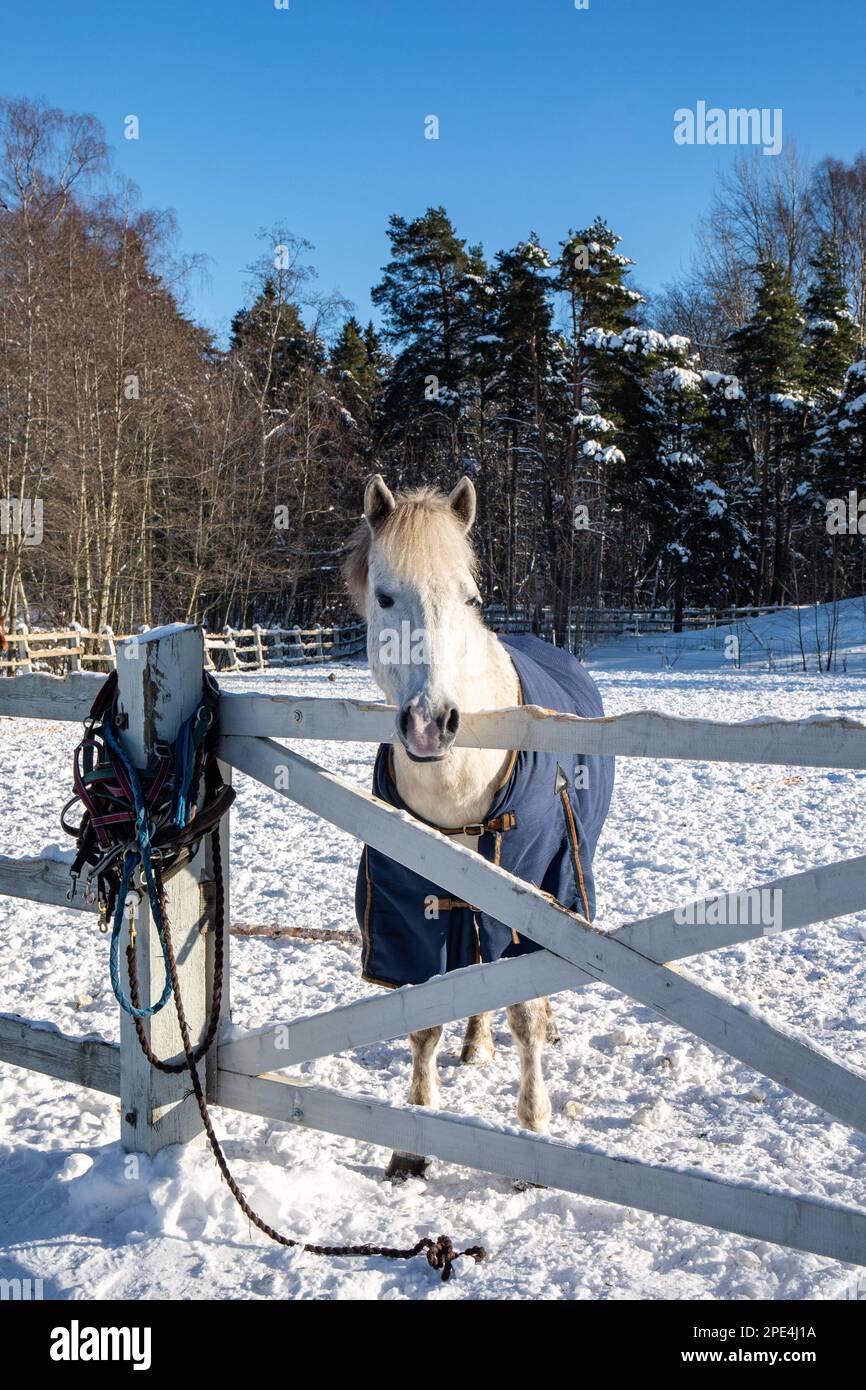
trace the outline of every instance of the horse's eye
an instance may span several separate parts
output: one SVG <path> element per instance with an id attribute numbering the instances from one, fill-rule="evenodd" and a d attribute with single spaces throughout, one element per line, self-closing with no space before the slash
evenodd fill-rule
<path id="1" fill-rule="evenodd" d="M 474 596 L 466 600 L 467 605 L 477 609 L 482 609 L 482 602 L 480 596 Z"/>
<path id="2" fill-rule="evenodd" d="M 394 601 L 392 597 L 383 593 L 378 593 L 376 596 L 379 606 L 384 609 L 390 608 L 393 605 Z"/>

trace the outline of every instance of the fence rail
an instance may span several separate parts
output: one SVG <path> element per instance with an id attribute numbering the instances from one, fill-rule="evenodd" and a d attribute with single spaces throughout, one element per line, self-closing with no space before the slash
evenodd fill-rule
<path id="1" fill-rule="evenodd" d="M 767 928 L 733 914 L 733 925 L 708 932 L 675 909 L 634 921 L 607 935 L 532 886 L 269 738 L 377 741 L 394 738 L 394 710 L 361 702 L 223 693 L 221 760 L 483 909 L 542 948 L 532 955 L 465 969 L 323 1013 L 224 1038 L 208 1073 L 208 1095 L 218 1105 L 534 1182 L 866 1266 L 866 1210 L 788 1192 L 633 1160 L 493 1127 L 471 1117 L 437 1114 L 334 1091 L 272 1072 L 503 1005 L 601 981 L 711 1045 L 739 1059 L 843 1123 L 866 1133 L 866 1071 L 843 1064 L 802 1037 L 681 972 L 670 962 L 762 936 Z M 539 748 L 632 756 L 866 768 L 866 725 L 845 719 L 720 724 L 643 712 L 586 720 L 525 707 L 466 716 L 464 737 L 478 746 Z M 166 1144 L 200 1142 L 200 1123 L 183 1083 L 147 1069 L 124 1015 L 119 1046 L 96 1039 L 73 1039 L 22 1018 L 0 1016 L 0 1059 L 119 1095 L 124 1146 L 154 1152 Z M 141 661 L 121 663 L 123 711 L 128 715 L 127 749 L 140 766 L 156 712 L 177 719 L 194 709 L 204 660 L 200 630 L 176 626 L 140 636 Z M 747 891 L 782 891 L 785 916 L 772 930 L 801 928 L 866 908 L 866 856 L 812 868 Z M 173 880 L 171 914 L 185 962 L 184 1003 L 201 1030 L 213 964 L 211 932 L 203 932 L 201 910 L 210 870 L 202 853 Z M 0 684 L 0 713 L 73 720 L 87 710 L 97 680 L 82 673 L 63 680 L 36 673 Z M 47 904 L 65 905 L 61 867 L 50 861 L 0 859 L 0 891 Z M 148 1024 L 156 1051 L 173 1056 L 179 1048 L 167 1010 Z M 137 924 L 142 960 L 157 960 L 158 945 L 145 908 Z M 704 905 L 740 899 L 734 892 L 705 898 Z"/>

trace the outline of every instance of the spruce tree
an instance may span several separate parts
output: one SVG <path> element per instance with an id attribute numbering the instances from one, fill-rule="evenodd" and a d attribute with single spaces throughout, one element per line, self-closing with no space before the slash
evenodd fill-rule
<path id="1" fill-rule="evenodd" d="M 821 463 L 821 477 L 827 494 L 837 495 L 844 489 L 859 486 L 866 492 L 866 348 L 848 368 L 839 398 L 817 431 L 816 453 Z"/>
<path id="2" fill-rule="evenodd" d="M 812 277 L 805 304 L 806 326 L 806 356 L 803 373 L 805 386 L 818 408 L 828 410 L 838 399 L 847 368 L 857 354 L 858 332 L 850 313 L 842 270 L 832 240 L 824 236 L 810 262 Z"/>
<path id="3" fill-rule="evenodd" d="M 242 357 L 258 388 L 266 391 L 271 402 L 281 400 L 298 372 L 303 369 L 318 371 L 323 366 L 324 350 L 321 341 L 305 327 L 298 306 L 281 298 L 273 279 L 267 279 L 251 306 L 239 310 L 232 319 L 230 346 L 232 351 Z"/>
<path id="4" fill-rule="evenodd" d="M 344 324 L 330 352 L 328 367 L 346 409 L 351 413 L 367 416 L 374 408 L 379 394 L 382 359 L 377 336 L 371 323 L 364 332 L 356 318 L 350 317 Z"/>

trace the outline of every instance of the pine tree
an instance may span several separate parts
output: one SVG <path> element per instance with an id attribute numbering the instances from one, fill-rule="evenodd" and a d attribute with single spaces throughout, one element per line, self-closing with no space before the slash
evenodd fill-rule
<path id="1" fill-rule="evenodd" d="M 497 432 L 505 447 L 506 546 L 503 591 L 509 604 L 519 601 L 532 602 L 537 609 L 544 603 L 546 581 L 556 595 L 561 583 L 554 467 L 555 453 L 557 350 L 552 325 L 550 258 L 533 232 L 528 240 L 496 255 L 493 282 L 495 297 L 495 335 L 499 366 L 494 388 L 497 410 Z M 522 567 L 532 569 L 533 592 L 518 591 L 520 557 L 538 556 L 541 563 Z"/>
<path id="2" fill-rule="evenodd" d="M 794 516 L 791 504 L 805 478 L 805 451 L 810 397 L 805 389 L 804 318 L 787 274 L 777 262 L 768 259 L 758 263 L 754 310 L 750 321 L 730 335 L 729 343 L 735 367 L 747 396 L 757 509 L 755 524 L 756 561 L 754 603 L 781 602 L 790 596 L 789 582 L 791 535 Z"/>
<path id="3" fill-rule="evenodd" d="M 617 250 L 621 238 L 598 216 L 590 226 L 569 234 L 562 242 L 554 287 L 564 302 L 566 325 L 564 374 L 570 399 L 570 410 L 559 462 L 559 491 L 567 498 L 566 511 L 577 520 L 593 517 L 596 524 L 564 534 L 561 540 L 569 552 L 565 602 L 570 607 L 572 591 L 591 591 L 591 602 L 598 605 L 603 579 L 605 529 L 600 518 L 605 511 L 609 468 L 621 457 L 617 430 L 620 423 L 614 399 L 623 382 L 608 352 L 598 352 L 598 335 L 616 335 L 633 325 L 643 297 L 626 283 L 633 262 Z"/>
<path id="4" fill-rule="evenodd" d="M 382 407 L 382 429 L 385 442 L 399 437 L 402 457 L 410 476 L 417 472 L 422 454 L 426 463 L 438 460 L 455 472 L 459 455 L 460 407 L 464 389 L 467 320 L 469 316 L 466 276 L 471 267 L 470 257 L 443 207 L 436 207 L 410 222 L 396 215 L 390 219 L 389 230 L 392 257 L 370 296 L 383 313 L 385 338 L 397 351 Z"/>

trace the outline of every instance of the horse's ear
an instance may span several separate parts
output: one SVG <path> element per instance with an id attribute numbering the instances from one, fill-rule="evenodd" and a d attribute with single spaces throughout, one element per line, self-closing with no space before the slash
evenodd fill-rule
<path id="1" fill-rule="evenodd" d="M 376 474 L 367 482 L 364 498 L 364 514 L 371 531 L 375 533 L 395 508 L 395 501 L 381 474 Z"/>
<path id="2" fill-rule="evenodd" d="M 469 531 L 474 523 L 476 512 L 476 491 L 473 483 L 468 476 L 464 476 L 448 496 L 448 503 L 451 509 L 463 527 L 464 533 Z"/>

